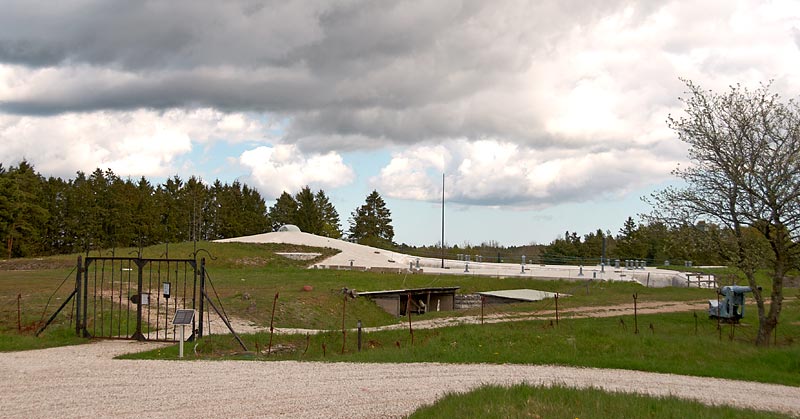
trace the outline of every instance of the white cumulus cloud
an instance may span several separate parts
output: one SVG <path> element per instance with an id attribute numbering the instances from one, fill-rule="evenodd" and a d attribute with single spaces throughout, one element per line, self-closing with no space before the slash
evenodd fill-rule
<path id="1" fill-rule="evenodd" d="M 304 186 L 308 185 L 314 189 L 334 188 L 347 185 L 353 181 L 355 175 L 352 169 L 344 163 L 342 158 L 337 152 L 329 152 L 324 154 L 316 153 L 305 155 L 294 145 L 279 144 L 272 147 L 263 146 L 243 152 L 239 159 L 239 163 L 247 169 L 249 174 L 245 176 L 247 183 L 255 187 L 264 194 L 266 198 L 275 198 L 285 191 L 293 194 Z"/>
<path id="2" fill-rule="evenodd" d="M 109 169 L 122 176 L 163 176 L 178 173 L 177 160 L 191 152 L 195 144 L 205 144 L 224 139 L 230 143 L 263 136 L 267 128 L 261 121 L 244 114 L 228 114 L 209 109 L 157 111 L 141 109 L 134 111 L 99 111 L 87 113 L 69 113 L 51 116 L 0 115 L 0 163 L 13 164 L 24 158 L 33 164 L 43 174 L 70 177 L 77 171 L 90 172 L 96 168 Z"/>
<path id="3" fill-rule="evenodd" d="M 663 153 L 664 149 L 651 149 L 643 148 L 619 151 L 584 152 L 580 150 L 558 149 L 543 151 L 497 140 L 468 141 L 456 139 L 435 148 L 423 146 L 416 147 L 394 154 L 391 160 L 371 182 L 391 198 L 437 201 L 441 196 L 441 162 L 446 162 L 446 198 L 451 202 L 473 205 L 502 206 L 521 208 L 541 208 L 564 202 L 580 202 L 615 197 L 648 184 L 665 180 L 678 162 L 675 158 Z"/>

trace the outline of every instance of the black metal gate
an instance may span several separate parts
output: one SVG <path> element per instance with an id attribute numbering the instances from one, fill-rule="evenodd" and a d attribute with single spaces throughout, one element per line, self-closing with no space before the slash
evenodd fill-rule
<path id="1" fill-rule="evenodd" d="M 111 257 L 87 257 L 76 279 L 76 332 L 85 337 L 112 338 L 165 341 L 174 341 L 178 339 L 175 328 L 169 325 L 177 309 L 194 309 L 202 304 L 197 290 L 199 278 L 202 274 L 195 259 L 158 259 Z M 197 331 L 196 322 L 192 326 L 192 336 Z"/>
<path id="2" fill-rule="evenodd" d="M 218 307 L 205 290 L 207 275 L 204 258 L 198 264 L 196 259 L 159 259 L 119 257 L 78 257 L 75 287 L 69 296 L 37 332 L 38 337 L 74 297 L 75 305 L 75 330 L 78 335 L 85 337 L 167 341 L 178 341 L 179 335 L 171 320 L 178 309 L 196 309 L 197 316 L 193 317 L 190 341 L 203 336 L 204 307 L 207 302 L 209 309 L 213 309 L 246 352 L 248 348 L 234 330 L 221 305 L 221 301 L 216 294 Z"/>

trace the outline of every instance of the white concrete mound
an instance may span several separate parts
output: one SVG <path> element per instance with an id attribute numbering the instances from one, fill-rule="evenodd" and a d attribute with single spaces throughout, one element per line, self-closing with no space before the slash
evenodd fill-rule
<path id="1" fill-rule="evenodd" d="M 671 286 L 686 287 L 689 283 L 686 273 L 649 267 L 641 269 L 633 269 L 593 266 L 585 266 L 522 264 L 445 260 L 443 269 L 441 259 L 417 257 L 331 238 L 290 230 L 220 240 L 216 242 L 281 243 L 338 249 L 339 253 L 310 268 L 369 270 L 387 272 L 412 272 L 420 270 L 430 274 L 454 274 L 502 277 L 558 278 L 578 280 L 634 281 L 650 287 L 664 287 Z M 692 278 L 697 278 L 697 274 L 693 274 Z"/>

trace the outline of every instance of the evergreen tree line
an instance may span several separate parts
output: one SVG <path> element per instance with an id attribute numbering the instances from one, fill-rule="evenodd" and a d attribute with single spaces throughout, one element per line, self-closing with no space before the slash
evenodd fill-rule
<path id="1" fill-rule="evenodd" d="M 605 240 L 606 258 L 610 260 L 618 259 L 622 261 L 630 259 L 645 260 L 650 264 L 662 264 L 666 261 L 681 266 L 687 260 L 696 265 L 723 265 L 731 262 L 726 255 L 734 251 L 736 238 L 731 231 L 709 223 L 702 222 L 672 227 L 656 221 L 636 223 L 632 217 L 628 217 L 616 235 L 601 229 L 582 235 L 569 230 L 548 244 L 533 244 L 521 246 L 504 246 L 493 240 L 476 245 L 465 243 L 461 245 L 446 246 L 443 253 L 441 245 L 416 247 L 403 244 L 396 247 L 398 251 L 428 257 L 443 257 L 455 260 L 459 254 L 469 256 L 474 262 L 479 255 L 486 262 L 507 262 L 520 263 L 524 255 L 527 263 L 562 264 L 579 264 L 590 265 L 599 264 Z M 759 240 L 753 230 L 749 235 L 762 253 L 767 250 L 768 243 Z"/>
<path id="2" fill-rule="evenodd" d="M 109 170 L 103 171 L 98 169 L 88 175 L 79 171 L 73 179 L 47 178 L 37 173 L 29 163 L 23 161 L 19 165 L 6 168 L 0 165 L 0 237 L 5 238 L 5 257 L 18 257 L 77 252 L 110 248 L 146 246 L 158 243 L 216 239 L 265 232 L 269 227 L 265 202 L 256 190 L 238 182 L 224 184 L 217 180 L 209 186 L 194 176 L 185 181 L 176 175 L 159 185 L 153 185 L 143 177 L 136 181 L 121 178 Z"/>
<path id="3" fill-rule="evenodd" d="M 6 240 L 2 257 L 24 257 L 126 247 L 137 247 L 172 242 L 219 239 L 275 231 L 284 224 L 295 224 L 304 232 L 335 238 L 343 238 L 339 215 L 323 190 L 313 193 L 307 185 L 294 195 L 284 192 L 269 209 L 258 191 L 237 181 L 223 184 L 217 179 L 209 186 L 194 176 L 185 181 L 176 175 L 155 186 L 143 177 L 136 181 L 121 178 L 111 171 L 97 169 L 89 175 L 79 171 L 73 179 L 47 178 L 36 172 L 33 166 L 24 160 L 19 165 L 6 168 L 0 163 L 0 236 Z M 394 234 L 391 224 L 391 213 L 377 191 L 372 191 L 364 204 L 353 211 L 347 236 L 349 240 L 372 245 L 391 246 Z"/>

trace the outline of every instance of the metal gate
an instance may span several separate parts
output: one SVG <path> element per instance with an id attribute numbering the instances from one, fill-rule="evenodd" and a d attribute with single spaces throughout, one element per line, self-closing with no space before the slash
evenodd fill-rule
<path id="1" fill-rule="evenodd" d="M 234 330 L 222 307 L 222 300 L 216 295 L 217 305 L 206 292 L 206 279 L 211 283 L 205 268 L 205 259 L 201 259 L 199 266 L 196 259 L 159 259 L 116 257 L 86 257 L 85 261 L 78 256 L 75 288 L 56 311 L 36 332 L 37 337 L 47 328 L 71 300 L 75 302 L 75 330 L 77 335 L 85 337 L 167 341 L 177 341 L 179 336 L 174 325 L 170 328 L 171 320 L 177 310 L 186 309 L 196 310 L 198 315 L 192 317 L 192 329 L 188 341 L 202 337 L 205 302 L 212 309 L 245 351 L 249 349 Z"/>
<path id="2" fill-rule="evenodd" d="M 76 332 L 85 337 L 129 339 L 159 341 L 175 341 L 179 339 L 175 327 L 171 327 L 171 320 L 177 309 L 195 309 L 199 307 L 202 314 L 202 292 L 198 292 L 198 283 L 204 274 L 204 263 L 199 268 L 196 259 L 159 259 L 112 257 L 87 257 L 82 265 L 79 257 L 78 264 L 81 268 L 76 277 Z M 192 338 L 198 332 L 196 320 L 192 325 Z"/>

